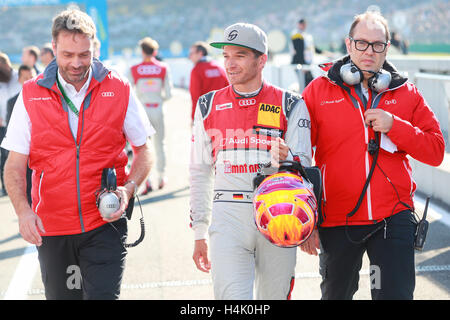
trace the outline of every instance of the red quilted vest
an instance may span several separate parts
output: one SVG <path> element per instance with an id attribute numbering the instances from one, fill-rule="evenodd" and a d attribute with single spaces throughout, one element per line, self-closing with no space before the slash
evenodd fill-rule
<path id="1" fill-rule="evenodd" d="M 117 174 L 117 182 L 120 186 L 126 179 L 125 167 L 127 163 L 127 157 L 124 151 L 126 140 L 122 129 L 127 109 L 130 89 L 128 83 L 123 81 L 116 75 L 108 71 L 99 61 L 94 61 L 91 71 L 93 76 L 79 114 L 78 133 L 75 141 L 69 126 L 67 106 L 56 84 L 57 67 L 55 62 L 48 66 L 44 74 L 24 84 L 23 91 L 23 98 L 31 123 L 31 138 L 29 160 L 29 166 L 33 170 L 32 185 L 32 208 L 42 220 L 45 231 L 44 236 L 76 234 L 89 231 L 106 223 L 101 217 L 96 205 L 95 191 L 99 188 L 103 168 L 115 167 Z"/>

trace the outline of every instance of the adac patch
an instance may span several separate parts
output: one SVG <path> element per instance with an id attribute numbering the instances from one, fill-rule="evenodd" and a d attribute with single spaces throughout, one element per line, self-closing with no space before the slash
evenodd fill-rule
<path id="1" fill-rule="evenodd" d="M 264 125 L 274 127 L 280 127 L 281 106 L 277 106 L 269 104 L 264 103 L 260 103 L 258 111 L 258 116 L 257 123 L 260 125 Z"/>

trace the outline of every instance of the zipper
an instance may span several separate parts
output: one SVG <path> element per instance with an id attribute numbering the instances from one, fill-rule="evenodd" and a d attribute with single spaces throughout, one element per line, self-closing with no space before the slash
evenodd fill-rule
<path id="1" fill-rule="evenodd" d="M 372 220 L 372 216 L 371 195 L 371 187 L 370 182 L 369 184 L 366 191 L 367 207 L 367 214 L 368 220 Z M 360 112 L 361 118 L 363 124 L 364 132 L 364 141 L 367 146 L 369 141 L 369 136 L 368 127 L 366 126 L 362 107 L 361 106 L 358 100 L 358 108 Z M 366 147 L 365 156 L 364 154 L 365 162 L 365 178 L 367 179 L 369 174 L 370 168 L 369 154 L 367 149 Z M 372 107 L 372 104 L 369 106 Z"/>
<path id="2" fill-rule="evenodd" d="M 84 124 L 84 106 L 81 113 L 78 117 L 78 121 L 79 121 L 81 117 L 81 129 L 80 133 L 79 142 L 77 141 L 77 137 L 73 134 L 70 126 L 69 109 L 67 112 L 68 128 L 73 138 L 75 144 L 76 150 L 76 178 L 77 194 L 78 212 L 81 230 L 84 234 L 85 230 L 82 214 L 81 204 L 80 171 L 79 164 L 80 152 L 80 148 L 82 135 Z M 56 93 L 60 98 L 62 104 L 67 103 L 63 97 L 56 91 L 52 89 L 49 89 Z M 87 95 L 91 94 L 92 90 L 87 92 L 85 97 L 82 103 L 83 105 Z M 80 126 L 79 122 L 78 122 L 78 126 Z M 78 127 L 77 131 L 78 133 Z"/>
<path id="3" fill-rule="evenodd" d="M 77 191 L 78 211 L 80 223 L 80 226 L 83 233 L 85 232 L 85 230 L 82 213 L 81 202 L 81 196 L 80 175 L 80 148 L 82 135 L 84 124 L 84 107 L 81 113 L 81 128 L 80 132 L 79 143 L 77 143 L 77 139 L 74 137 L 76 148 L 76 181 Z"/>
<path id="4" fill-rule="evenodd" d="M 326 195 L 326 184 L 325 186 L 326 178 L 326 164 L 323 164 L 321 168 L 320 168 L 322 176 L 322 201 L 319 213 L 321 213 L 318 219 L 319 220 L 318 223 L 320 224 L 324 222 L 326 218 L 325 210 L 326 202 L 327 202 Z M 317 199 L 319 203 L 320 200 L 321 199 Z"/>
<path id="5" fill-rule="evenodd" d="M 322 173 L 322 186 L 323 200 L 324 204 L 323 205 L 325 206 L 327 200 L 325 199 L 327 198 L 326 195 L 326 164 L 323 164 L 321 169 Z"/>
<path id="6" fill-rule="evenodd" d="M 37 204 L 35 209 L 35 213 L 37 214 L 39 206 L 40 206 L 42 198 L 41 197 L 41 188 L 43 180 L 44 172 L 43 170 L 40 175 L 39 185 L 38 190 L 38 198 L 39 200 Z"/>

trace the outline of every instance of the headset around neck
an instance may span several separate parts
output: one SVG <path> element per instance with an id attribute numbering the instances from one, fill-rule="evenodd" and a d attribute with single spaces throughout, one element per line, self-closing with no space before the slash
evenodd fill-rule
<path id="1" fill-rule="evenodd" d="M 374 75 L 368 79 L 368 85 L 370 89 L 378 93 L 388 89 L 392 78 L 390 73 L 382 68 L 377 72 L 369 70 L 363 70 L 356 66 L 351 60 L 347 63 L 342 65 L 340 69 L 340 75 L 343 81 L 347 84 L 353 86 L 362 82 L 364 78 L 363 72 L 369 72 Z"/>

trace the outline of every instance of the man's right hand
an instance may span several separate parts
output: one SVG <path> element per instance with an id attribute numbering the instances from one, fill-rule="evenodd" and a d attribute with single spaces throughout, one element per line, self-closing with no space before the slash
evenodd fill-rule
<path id="1" fill-rule="evenodd" d="M 271 148 L 270 152 L 271 156 L 271 166 L 276 168 L 280 167 L 279 166 L 280 161 L 282 161 L 286 160 L 289 152 L 289 148 L 286 144 L 283 139 L 277 137 L 276 140 L 272 141 L 271 144 Z"/>
<path id="2" fill-rule="evenodd" d="M 200 240 L 195 240 L 195 244 L 193 256 L 193 259 L 196 265 L 197 269 L 198 269 L 203 272 L 209 273 L 209 272 L 211 268 L 211 264 L 208 258 L 208 246 L 205 238 Z"/>
<path id="3" fill-rule="evenodd" d="M 42 245 L 42 239 L 38 231 L 38 229 L 43 233 L 45 233 L 42 221 L 31 208 L 28 202 L 26 191 L 27 186 L 25 176 L 26 178 L 26 174 L 28 159 L 28 155 L 12 151 L 10 151 L 6 163 L 5 162 L 4 177 L 5 183 L 8 195 L 13 205 L 19 221 L 19 230 L 24 240 L 38 246 Z"/>
<path id="4" fill-rule="evenodd" d="M 39 233 L 38 228 L 42 233 L 46 233 L 45 232 L 41 219 L 30 209 L 30 210 L 22 213 L 18 215 L 19 221 L 19 230 L 24 240 L 28 242 L 37 246 L 42 245 L 42 238 Z"/>

